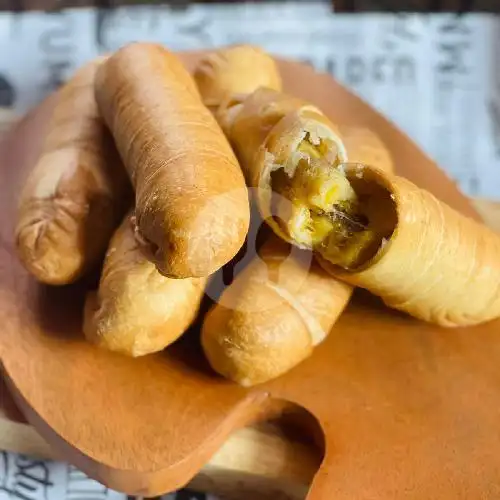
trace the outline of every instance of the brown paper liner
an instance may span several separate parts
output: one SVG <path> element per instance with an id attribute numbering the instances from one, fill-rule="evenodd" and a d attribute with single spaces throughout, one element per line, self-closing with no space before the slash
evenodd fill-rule
<path id="1" fill-rule="evenodd" d="M 473 325 L 500 317 L 500 237 L 488 228 L 455 211 L 428 192 L 400 177 L 367 166 L 362 169 L 364 190 L 372 191 L 380 186 L 389 192 L 393 200 L 395 223 L 393 235 L 372 259 L 355 271 L 343 271 L 322 261 L 323 265 L 335 276 L 353 285 L 364 288 L 381 297 L 388 306 L 404 311 L 420 319 L 448 327 Z M 345 170 L 351 178 L 358 167 L 348 165 Z"/>
<path id="2" fill-rule="evenodd" d="M 243 385 L 249 386 L 274 378 L 286 372 L 310 355 L 314 346 L 320 343 L 329 332 L 351 297 L 352 287 L 334 279 L 313 260 L 311 254 L 290 246 L 272 234 L 261 252 L 224 292 L 218 304 L 210 311 L 205 319 L 202 332 L 202 344 L 210 364 L 218 373 Z"/>
<path id="3" fill-rule="evenodd" d="M 151 262 L 147 260 L 141 251 L 135 238 L 130 216 L 127 216 L 111 240 L 105 260 L 98 291 L 89 294 L 86 302 L 84 320 L 84 332 L 87 339 L 103 348 L 131 356 L 140 356 L 162 350 L 184 333 L 196 317 L 206 284 L 206 278 L 173 279 L 162 276 Z"/>
<path id="4" fill-rule="evenodd" d="M 225 101 L 235 96 L 250 94 L 260 87 L 281 91 L 282 85 L 281 78 L 276 64 L 272 57 L 256 46 L 246 45 L 238 45 L 219 50 L 208 54 L 199 62 L 194 74 L 194 78 L 205 105 L 214 111 Z"/>
<path id="5" fill-rule="evenodd" d="M 164 275 L 179 278 L 207 276 L 220 268 L 234 256 L 243 244 L 249 226 L 249 209 L 247 189 L 237 160 L 226 138 L 212 115 L 203 105 L 193 79 L 176 56 L 159 45 L 138 43 L 128 45 L 115 53 L 101 66 L 96 78 L 96 96 L 100 111 L 111 130 L 118 148 L 135 189 L 136 203 L 137 236 L 146 253 Z"/>
<path id="6" fill-rule="evenodd" d="M 114 230 L 120 222 L 131 201 L 131 191 L 126 174 L 112 139 L 100 119 L 94 96 L 93 84 L 96 72 L 104 58 L 99 58 L 80 69 L 56 94 L 56 102 L 50 119 L 46 125 L 47 131 L 40 156 L 24 187 L 20 201 L 16 233 L 16 245 L 18 254 L 23 264 L 38 280 L 48 284 L 59 285 L 74 282 L 102 259 Z"/>

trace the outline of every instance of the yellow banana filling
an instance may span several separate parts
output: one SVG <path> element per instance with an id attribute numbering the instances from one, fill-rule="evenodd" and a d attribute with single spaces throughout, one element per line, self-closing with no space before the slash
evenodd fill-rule
<path id="1" fill-rule="evenodd" d="M 342 166 L 326 158 L 328 147 L 322 140 L 319 144 L 313 144 L 308 134 L 297 148 L 296 164 L 290 169 L 279 168 L 271 174 L 271 179 L 273 192 L 278 194 L 276 205 L 278 222 L 291 240 L 301 246 L 313 249 L 331 263 L 347 269 L 356 267 L 376 252 L 382 242 L 385 235 L 371 226 L 369 218 L 364 214 L 364 200 L 358 196 L 344 172 Z"/>

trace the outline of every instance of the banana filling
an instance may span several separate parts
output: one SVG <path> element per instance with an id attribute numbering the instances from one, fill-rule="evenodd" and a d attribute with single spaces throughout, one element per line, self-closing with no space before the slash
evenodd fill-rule
<path id="1" fill-rule="evenodd" d="M 348 269 L 355 269 L 373 257 L 393 232 L 395 224 L 392 215 L 393 211 L 393 201 L 388 192 L 380 188 L 373 193 L 363 185 L 363 166 L 359 165 L 355 174 L 348 177 L 336 158 L 329 157 L 332 148 L 324 139 L 313 142 L 307 134 L 298 147 L 292 166 L 286 165 L 273 171 L 271 175 L 272 191 L 280 196 L 274 197 L 274 212 L 278 223 L 292 241 L 303 247 L 311 248 L 332 264 Z"/>

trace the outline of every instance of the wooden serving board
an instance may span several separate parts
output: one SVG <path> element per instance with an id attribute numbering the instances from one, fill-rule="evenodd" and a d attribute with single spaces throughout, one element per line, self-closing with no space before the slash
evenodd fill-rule
<path id="1" fill-rule="evenodd" d="M 229 436 L 227 440 L 187 485 L 194 490 L 215 494 L 220 498 L 226 500 L 274 500 L 278 499 L 301 500 L 305 497 L 309 485 L 320 463 L 320 453 L 309 443 L 295 437 L 279 424 L 266 422 L 262 424 L 241 429 Z M 64 460 L 32 426 L 28 424 L 16 406 L 4 384 L 0 378 L 0 450 L 20 453 L 28 456 L 46 459 Z"/>
<path id="2" fill-rule="evenodd" d="M 284 498 L 292 500 L 302 500 L 320 464 L 320 452 L 308 442 L 286 431 L 286 427 L 277 422 L 271 423 L 267 422 L 260 425 L 256 425 L 238 430 L 230 436 L 190 482 L 188 485 L 199 491 L 214 493 L 232 500 L 254 500 L 257 496 L 261 500 Z M 60 459 L 56 452 L 33 427 L 29 425 L 13 401 L 4 382 L 0 378 L 0 449 L 48 459 Z M 493 228 L 500 231 L 500 203 L 487 200 L 473 199 L 472 203 L 485 221 Z"/>
<path id="3" fill-rule="evenodd" d="M 209 368 L 199 348 L 196 328 L 164 353 L 134 360 L 101 351 L 84 342 L 81 333 L 81 310 L 86 285 L 52 289 L 38 285 L 21 269 L 11 245 L 17 193 L 34 161 L 51 104 L 50 98 L 9 137 L 8 145 L 0 151 L 1 184 L 0 209 L 0 354 L 7 382 L 27 419 L 60 455 L 108 486 L 132 494 L 155 495 L 183 486 L 205 465 L 233 431 L 255 422 L 278 416 L 316 443 L 324 455 L 308 494 L 308 500 L 493 499 L 500 497 L 500 322 L 464 329 L 440 329 L 389 310 L 367 294 L 359 293 L 326 340 L 307 361 L 281 378 L 252 389 L 243 389 L 219 378 Z M 313 69 L 288 62 L 280 63 L 287 90 L 318 105 L 338 124 L 375 129 L 390 149 L 399 172 L 471 217 L 479 216 L 450 180 L 403 134 L 363 102 L 327 76 L 314 73 Z M 188 66 L 197 61 L 194 54 L 186 57 Z"/>

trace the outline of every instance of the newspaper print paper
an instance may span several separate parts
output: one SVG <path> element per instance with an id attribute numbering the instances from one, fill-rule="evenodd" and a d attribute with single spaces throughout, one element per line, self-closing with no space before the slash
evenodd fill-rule
<path id="1" fill-rule="evenodd" d="M 333 14 L 328 2 L 293 2 L 280 4 L 192 5 L 188 7 L 125 7 L 108 11 L 87 9 L 47 13 L 0 14 L 0 106 L 11 106 L 20 111 L 26 110 L 66 79 L 77 67 L 99 54 L 111 51 L 132 40 L 149 40 L 163 43 L 175 50 L 207 48 L 241 42 L 257 43 L 276 54 L 309 61 L 320 70 L 329 72 L 385 114 L 405 131 L 460 184 L 461 188 L 470 195 L 500 199 L 500 80 L 497 56 L 500 20 L 486 14 L 455 15 L 451 14 Z"/>

